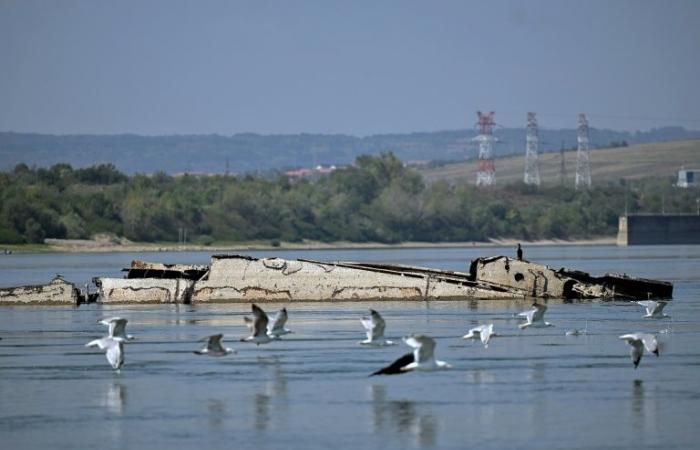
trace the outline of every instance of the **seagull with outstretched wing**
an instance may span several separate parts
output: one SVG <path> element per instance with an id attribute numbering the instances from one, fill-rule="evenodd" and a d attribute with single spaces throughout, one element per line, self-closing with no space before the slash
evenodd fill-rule
<path id="1" fill-rule="evenodd" d="M 483 324 L 476 327 L 470 329 L 467 334 L 463 336 L 463 339 L 480 339 L 486 348 L 487 347 L 490 339 L 492 336 L 496 336 L 493 330 L 493 323 L 488 324 Z"/>
<path id="2" fill-rule="evenodd" d="M 630 355 L 635 369 L 637 368 L 643 355 L 644 349 L 658 357 L 659 355 L 659 346 L 655 336 L 653 334 L 643 333 L 633 333 L 620 336 L 618 338 L 625 340 L 631 347 Z"/>
<path id="3" fill-rule="evenodd" d="M 119 337 L 105 337 L 103 338 L 94 340 L 86 344 L 86 347 L 98 347 L 105 352 L 108 361 L 114 370 L 119 370 L 124 363 L 124 354 L 123 339 Z"/>
<path id="4" fill-rule="evenodd" d="M 215 334 L 207 337 L 201 340 L 208 342 L 198 351 L 194 351 L 194 353 L 199 355 L 220 356 L 225 356 L 231 353 L 235 353 L 234 349 L 223 347 L 222 342 L 223 334 Z"/>
<path id="5" fill-rule="evenodd" d="M 533 309 L 523 312 L 522 312 L 517 315 L 526 318 L 526 323 L 520 324 L 518 328 L 523 329 L 530 327 L 537 328 L 549 327 L 554 326 L 551 323 L 544 321 L 544 315 L 547 310 L 547 307 L 548 306 L 536 303 L 532 303 Z"/>
<path id="6" fill-rule="evenodd" d="M 294 332 L 289 329 L 284 327 L 288 319 L 288 313 L 286 307 L 284 307 L 280 310 L 279 310 L 272 320 L 267 325 L 267 332 L 268 336 L 272 339 L 280 339 L 280 336 Z"/>
<path id="7" fill-rule="evenodd" d="M 646 314 L 643 318 L 651 318 L 658 319 L 671 317 L 663 313 L 664 309 L 669 302 L 663 301 L 645 300 L 647 301 L 637 301 L 636 303 L 642 306 L 646 309 Z"/>
<path id="8" fill-rule="evenodd" d="M 377 346 L 395 345 L 395 342 L 384 338 L 384 333 L 386 326 L 385 320 L 383 318 L 376 310 L 370 308 L 370 313 L 369 317 L 362 317 L 361 322 L 366 331 L 367 339 L 359 342 L 360 345 Z"/>
<path id="9" fill-rule="evenodd" d="M 244 317 L 244 320 L 251 332 L 251 335 L 240 340 L 244 342 L 253 342 L 257 345 L 269 343 L 273 340 L 267 333 L 267 329 L 269 321 L 267 314 L 259 307 L 255 304 L 251 305 L 253 316 L 253 318 L 248 317 Z"/>
<path id="10" fill-rule="evenodd" d="M 128 320 L 123 318 L 117 317 L 111 317 L 99 320 L 98 323 L 108 326 L 108 337 L 116 338 L 120 338 L 125 341 L 130 340 L 135 340 L 134 336 L 127 334 L 125 330 Z"/>

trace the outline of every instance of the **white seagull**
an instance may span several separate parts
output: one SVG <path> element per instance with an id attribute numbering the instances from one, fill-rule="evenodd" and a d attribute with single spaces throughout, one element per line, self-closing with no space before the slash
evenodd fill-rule
<path id="1" fill-rule="evenodd" d="M 520 329 L 524 329 L 529 327 L 538 328 L 550 327 L 553 326 L 551 323 L 544 321 L 544 315 L 548 306 L 535 303 L 533 303 L 533 309 L 523 312 L 519 313 L 518 316 L 524 317 L 527 321 L 526 323 L 518 325 Z"/>
<path id="2" fill-rule="evenodd" d="M 215 335 L 211 335 L 201 340 L 203 341 L 207 340 L 207 344 L 198 351 L 194 351 L 195 354 L 202 355 L 219 356 L 223 356 L 236 352 L 230 348 L 224 348 L 221 342 L 224 334 L 217 334 Z"/>
<path id="3" fill-rule="evenodd" d="M 463 336 L 463 339 L 480 339 L 484 346 L 488 348 L 488 343 L 491 337 L 496 335 L 493 331 L 493 323 L 478 326 L 470 329 L 467 334 Z"/>
<path id="4" fill-rule="evenodd" d="M 281 338 L 280 336 L 294 332 L 284 327 L 288 318 L 288 314 L 286 308 L 282 308 L 275 316 L 272 321 L 267 324 L 267 333 L 269 337 L 276 340 Z"/>
<path id="5" fill-rule="evenodd" d="M 370 317 L 361 317 L 361 322 L 366 331 L 367 339 L 359 342 L 360 345 L 379 346 L 397 345 L 396 343 L 390 340 L 384 339 L 384 333 L 386 325 L 385 321 L 379 313 L 375 309 L 370 309 Z"/>
<path id="6" fill-rule="evenodd" d="M 269 321 L 265 312 L 255 304 L 251 304 L 253 316 L 253 318 L 247 317 L 243 317 L 246 324 L 251 331 L 251 336 L 240 340 L 244 342 L 253 342 L 257 345 L 269 343 L 273 340 L 267 333 L 267 329 Z"/>
<path id="7" fill-rule="evenodd" d="M 655 354 L 658 358 L 659 354 L 659 347 L 655 335 L 644 333 L 633 333 L 624 335 L 618 337 L 624 340 L 632 347 L 630 353 L 635 369 L 636 369 L 640 362 L 645 348 L 649 352 Z"/>
<path id="8" fill-rule="evenodd" d="M 124 354 L 123 339 L 119 337 L 106 337 L 97 339 L 90 342 L 85 345 L 87 347 L 98 347 L 105 352 L 108 361 L 114 370 L 119 370 L 124 362 Z"/>
<path id="9" fill-rule="evenodd" d="M 422 335 L 412 336 L 403 338 L 404 342 L 415 350 L 411 353 L 407 353 L 389 365 L 371 374 L 370 376 L 379 375 L 389 375 L 405 373 L 413 370 L 424 371 L 432 371 L 448 369 L 453 366 L 443 361 L 436 360 L 434 356 L 435 341 L 430 337 Z"/>
<path id="10" fill-rule="evenodd" d="M 645 301 L 637 301 L 636 303 L 646 308 L 646 314 L 643 318 L 653 318 L 658 319 L 671 317 L 663 313 L 663 310 L 666 306 L 668 302 L 664 301 L 658 301 L 649 300 Z"/>
<path id="11" fill-rule="evenodd" d="M 116 338 L 120 338 L 126 341 L 135 339 L 133 335 L 127 334 L 125 330 L 128 320 L 123 318 L 117 317 L 111 317 L 99 320 L 98 323 L 108 326 L 109 328 L 107 337 Z"/>

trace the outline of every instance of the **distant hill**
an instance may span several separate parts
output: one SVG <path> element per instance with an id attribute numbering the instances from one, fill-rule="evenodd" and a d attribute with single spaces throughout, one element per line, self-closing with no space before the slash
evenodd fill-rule
<path id="1" fill-rule="evenodd" d="M 447 160 L 460 161 L 476 157 L 476 149 L 470 140 L 477 134 L 473 129 L 403 134 L 387 134 L 364 137 L 337 135 L 302 134 L 294 135 L 262 135 L 246 133 L 231 136 L 211 135 L 174 135 L 166 136 L 112 135 L 54 135 L 0 132 L 0 170 L 7 170 L 22 162 L 30 166 L 48 166 L 58 163 L 68 163 L 77 168 L 107 162 L 113 163 L 122 171 L 127 173 L 163 171 L 167 173 L 189 172 L 200 173 L 224 173 L 228 164 L 230 171 L 236 173 L 334 164 L 339 165 L 351 164 L 360 154 L 377 154 L 382 151 L 391 150 L 403 161 Z M 700 138 L 700 131 L 689 131 L 679 127 L 668 127 L 633 133 L 591 128 L 591 142 L 593 147 L 606 147 L 612 142 L 626 142 L 630 144 Z M 494 152 L 498 156 L 522 153 L 525 145 L 524 128 L 502 128 L 495 131 L 499 141 Z M 576 146 L 576 131 L 572 129 L 542 130 L 540 132 L 541 152 L 556 151 L 562 146 L 571 147 Z"/>
<path id="2" fill-rule="evenodd" d="M 700 169 L 700 140 L 687 140 L 634 145 L 625 147 L 592 150 L 590 163 L 592 183 L 614 181 L 622 179 L 636 179 L 646 177 L 676 177 L 680 167 Z M 474 161 L 443 165 L 419 170 L 426 180 L 430 182 L 440 179 L 451 181 L 465 180 L 472 183 L 476 180 L 476 165 Z M 524 152 L 520 155 L 495 159 L 497 184 L 506 184 L 523 180 L 524 162 Z M 559 183 L 561 161 L 560 152 L 540 154 L 540 176 L 543 183 Z M 565 151 L 566 172 L 569 183 L 573 183 L 576 167 L 576 150 Z"/>

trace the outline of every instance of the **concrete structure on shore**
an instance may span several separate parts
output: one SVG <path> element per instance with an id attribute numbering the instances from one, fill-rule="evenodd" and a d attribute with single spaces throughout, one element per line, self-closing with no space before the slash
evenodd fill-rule
<path id="1" fill-rule="evenodd" d="M 640 215 L 632 215 L 620 216 L 617 240 L 618 246 L 637 245 L 677 245 L 700 244 L 700 215 Z"/>

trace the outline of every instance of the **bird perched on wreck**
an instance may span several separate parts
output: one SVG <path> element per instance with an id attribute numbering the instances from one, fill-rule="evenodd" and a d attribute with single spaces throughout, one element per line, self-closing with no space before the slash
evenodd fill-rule
<path id="1" fill-rule="evenodd" d="M 662 312 L 666 306 L 668 302 L 664 301 L 659 301 L 647 300 L 645 301 L 637 301 L 636 303 L 642 306 L 646 309 L 646 314 L 643 318 L 652 318 L 656 319 L 665 318 L 671 317 Z"/>
<path id="2" fill-rule="evenodd" d="M 493 323 L 488 324 L 484 324 L 470 329 L 467 334 L 463 336 L 463 339 L 480 339 L 486 348 L 488 347 L 488 343 L 491 337 L 496 335 L 493 331 Z"/>
<path id="3" fill-rule="evenodd" d="M 253 318 L 248 317 L 244 317 L 244 320 L 251 332 L 250 336 L 240 340 L 244 342 L 253 342 L 257 345 L 269 343 L 273 340 L 267 333 L 269 320 L 267 314 L 259 307 L 255 304 L 251 305 L 253 316 Z"/>
<path id="4" fill-rule="evenodd" d="M 283 307 L 267 325 L 267 333 L 270 338 L 276 340 L 280 339 L 280 336 L 294 332 L 284 327 L 288 319 L 288 313 L 286 307 Z"/>
<path id="5" fill-rule="evenodd" d="M 359 342 L 360 345 L 377 346 L 381 346 L 396 345 L 396 343 L 390 340 L 384 339 L 384 333 L 386 326 L 385 320 L 383 318 L 376 310 L 370 308 L 370 313 L 369 318 L 365 316 L 361 318 L 361 322 L 366 331 L 367 339 Z"/>
<path id="6" fill-rule="evenodd" d="M 445 362 L 435 359 L 434 350 L 436 345 L 435 341 L 431 337 L 423 335 L 411 335 L 402 339 L 406 344 L 414 349 L 412 353 L 407 353 L 389 365 L 372 373 L 370 376 L 379 375 L 392 375 L 405 373 L 416 370 L 421 371 L 432 371 L 448 369 L 453 366 Z"/>
<path id="7" fill-rule="evenodd" d="M 641 333 L 633 333 L 620 336 L 618 338 L 625 340 L 631 347 L 630 355 L 635 369 L 637 368 L 643 355 L 644 349 L 658 357 L 659 355 L 659 346 L 655 336 L 653 334 Z"/>
<path id="8" fill-rule="evenodd" d="M 105 337 L 103 338 L 97 339 L 90 342 L 85 345 L 87 347 L 98 347 L 105 352 L 108 361 L 114 370 L 119 370 L 124 363 L 124 339 L 117 337 Z"/>
<path id="9" fill-rule="evenodd" d="M 99 320 L 98 323 L 105 325 L 109 327 L 108 332 L 108 337 L 115 338 L 120 338 L 125 341 L 132 340 L 136 338 L 131 335 L 126 333 L 125 329 L 128 322 L 128 320 L 123 318 L 117 317 L 111 317 Z"/>
<path id="10" fill-rule="evenodd" d="M 222 342 L 223 334 L 215 334 L 202 339 L 202 341 L 207 341 L 207 344 L 203 346 L 200 350 L 192 352 L 199 355 L 220 356 L 224 356 L 235 352 L 235 350 L 228 348 L 223 347 Z"/>
<path id="11" fill-rule="evenodd" d="M 550 327 L 553 326 L 551 323 L 544 321 L 544 315 L 547 309 L 546 305 L 536 303 L 532 303 L 533 309 L 523 312 L 522 312 L 517 315 L 526 318 L 526 323 L 518 325 L 520 329 L 524 329 L 529 327 L 538 328 Z"/>

